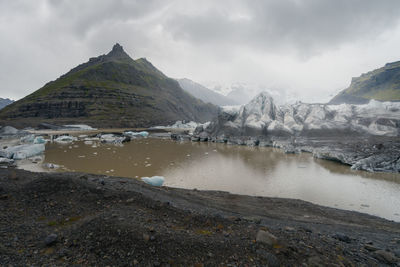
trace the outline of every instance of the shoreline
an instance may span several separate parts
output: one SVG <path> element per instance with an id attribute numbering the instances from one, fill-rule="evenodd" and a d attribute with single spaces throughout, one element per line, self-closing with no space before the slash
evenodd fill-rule
<path id="1" fill-rule="evenodd" d="M 60 266 L 76 265 L 82 259 L 81 265 L 90 264 L 135 265 L 161 264 L 157 266 L 205 264 L 205 266 L 231 264 L 252 266 L 270 264 L 277 260 L 283 267 L 304 263 L 308 266 L 341 264 L 397 266 L 399 259 L 397 255 L 400 244 L 400 224 L 370 215 L 320 206 L 299 200 L 238 195 L 217 191 L 204 191 L 162 187 L 152 187 L 134 179 L 79 173 L 35 173 L 13 169 L 0 169 L 1 214 L 0 218 L 1 262 L 18 264 L 54 264 Z M 275 237 L 273 244 L 256 237 L 261 230 Z M 45 245 L 44 239 L 53 233 L 58 236 L 54 244 Z"/>

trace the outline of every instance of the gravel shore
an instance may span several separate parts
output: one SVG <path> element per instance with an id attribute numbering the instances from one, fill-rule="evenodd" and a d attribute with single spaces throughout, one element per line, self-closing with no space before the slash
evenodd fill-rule
<path id="1" fill-rule="evenodd" d="M 134 179 L 102 176 L 79 173 L 36 173 L 10 168 L 0 170 L 0 266 L 7 266 L 400 266 L 400 224 L 369 215 L 319 206 L 299 200 L 234 195 L 225 192 L 189 190 L 161 187 L 152 187 Z"/>

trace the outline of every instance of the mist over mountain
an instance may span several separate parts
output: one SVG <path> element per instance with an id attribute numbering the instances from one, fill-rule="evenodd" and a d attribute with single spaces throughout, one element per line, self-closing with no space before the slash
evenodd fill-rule
<path id="1" fill-rule="evenodd" d="M 206 103 L 211 103 L 215 105 L 221 106 L 232 105 L 237 105 L 239 102 L 232 99 L 214 91 L 209 89 L 204 86 L 189 79 L 185 78 L 181 79 L 177 79 L 177 80 L 182 88 L 183 89 L 195 97 L 200 99 Z"/>
<path id="2" fill-rule="evenodd" d="M 13 100 L 6 98 L 0 98 L 0 109 L 2 109 L 6 106 L 14 102 Z"/>

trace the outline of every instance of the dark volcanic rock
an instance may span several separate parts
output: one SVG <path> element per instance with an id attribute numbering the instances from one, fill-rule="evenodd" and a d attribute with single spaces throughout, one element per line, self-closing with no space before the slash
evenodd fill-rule
<path id="1" fill-rule="evenodd" d="M 245 196 L 216 191 L 190 190 L 150 186 L 134 179 L 72 173 L 32 173 L 20 170 L 0 170 L 0 192 L 7 192 L 7 197 L 0 199 L 0 262 L 2 266 L 129 266 L 133 264 L 141 266 L 284 266 L 370 266 L 393 264 L 398 260 L 392 252 L 398 248 L 395 238 L 400 235 L 399 224 L 369 215 L 318 206 L 299 200 Z M 365 249 L 363 242 L 341 242 L 330 237 L 336 233 L 342 233 L 357 241 L 366 238 L 380 250 L 372 251 Z M 273 235 L 280 242 L 271 247 L 262 242 L 254 242 L 259 231 Z M 106 183 L 99 187 L 102 178 Z"/>
<path id="2" fill-rule="evenodd" d="M 53 233 L 49 235 L 45 238 L 44 242 L 46 246 L 50 246 L 54 245 L 57 241 L 58 236 L 56 235 L 58 234 Z"/>

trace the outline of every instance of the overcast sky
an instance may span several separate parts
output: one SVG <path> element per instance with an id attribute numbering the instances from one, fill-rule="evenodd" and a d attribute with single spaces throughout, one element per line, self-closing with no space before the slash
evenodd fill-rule
<path id="1" fill-rule="evenodd" d="M 255 84 L 294 94 L 303 101 L 325 100 L 330 95 L 348 86 L 352 77 L 381 66 L 386 63 L 400 60 L 400 0 L 249 0 L 245 1 L 211 0 L 170 0 L 85 0 L 80 1 L 42 0 L 0 0 L 0 97 L 19 99 L 43 86 L 47 82 L 57 78 L 68 70 L 92 57 L 107 53 L 115 42 L 119 42 L 133 58 L 145 57 L 168 76 L 176 78 L 186 77 L 200 83 L 228 85 L 237 82 Z"/>

